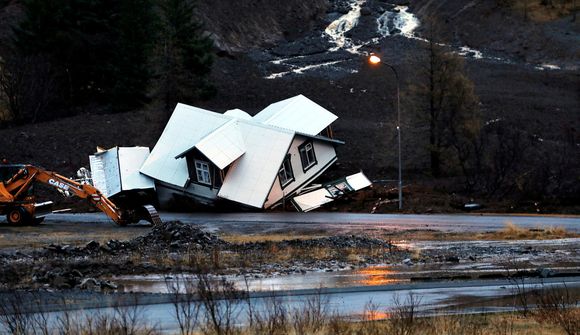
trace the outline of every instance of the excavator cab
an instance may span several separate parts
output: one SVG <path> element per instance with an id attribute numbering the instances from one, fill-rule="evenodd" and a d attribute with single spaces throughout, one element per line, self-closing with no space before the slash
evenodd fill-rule
<path id="1" fill-rule="evenodd" d="M 45 216 L 51 212 L 52 208 L 53 202 L 49 201 L 41 203 L 35 203 L 35 188 L 33 183 L 26 187 L 20 188 L 12 186 L 16 179 L 15 177 L 22 171 L 26 171 L 26 166 L 21 164 L 0 164 L 0 215 L 5 215 L 9 223 L 14 224 L 37 224 L 42 222 Z"/>

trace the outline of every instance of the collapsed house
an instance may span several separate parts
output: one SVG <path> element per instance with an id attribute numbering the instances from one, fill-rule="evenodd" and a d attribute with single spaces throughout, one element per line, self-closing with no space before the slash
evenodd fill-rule
<path id="1" fill-rule="evenodd" d="M 337 161 L 336 147 L 345 143 L 333 138 L 331 125 L 338 117 L 301 94 L 270 105 L 253 117 L 239 109 L 230 110 L 222 114 L 183 104 L 178 104 L 153 150 L 148 154 L 141 148 L 112 148 L 112 152 L 96 154 L 91 159 L 91 170 L 108 170 L 98 166 L 108 161 L 118 162 L 117 169 L 131 171 L 125 175 L 135 179 L 134 173 L 137 168 L 143 178 L 151 178 L 149 183 L 139 179 L 123 182 L 123 173 L 111 172 L 112 176 L 106 177 L 107 173 L 93 173 L 94 183 L 105 189 L 124 190 L 123 184 L 130 184 L 140 188 L 151 188 L 153 182 L 160 205 L 165 208 L 177 197 L 186 197 L 204 205 L 214 205 L 219 202 L 232 202 L 245 207 L 265 209 L 274 207 L 290 199 L 298 210 L 307 211 L 318 207 L 347 192 L 355 191 L 371 184 L 361 172 L 329 184 L 311 186 L 312 182 Z M 122 157 L 135 156 L 131 168 Z M 115 164 L 111 164 L 109 170 L 114 170 Z"/>

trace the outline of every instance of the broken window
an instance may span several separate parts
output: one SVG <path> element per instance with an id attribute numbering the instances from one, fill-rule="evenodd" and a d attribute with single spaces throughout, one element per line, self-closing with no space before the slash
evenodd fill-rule
<path id="1" fill-rule="evenodd" d="M 306 171 L 317 163 L 313 145 L 312 141 L 307 141 L 299 147 L 299 151 L 304 172 L 306 172 Z"/>
<path id="2" fill-rule="evenodd" d="M 281 186 L 284 187 L 290 183 L 294 180 L 293 169 L 292 171 L 291 160 L 291 154 L 287 155 L 280 169 L 278 174 L 279 176 Z"/>
<path id="3" fill-rule="evenodd" d="M 198 182 L 204 184 L 211 185 L 210 171 L 209 164 L 206 162 L 198 160 L 195 160 L 195 164 L 197 179 Z"/>

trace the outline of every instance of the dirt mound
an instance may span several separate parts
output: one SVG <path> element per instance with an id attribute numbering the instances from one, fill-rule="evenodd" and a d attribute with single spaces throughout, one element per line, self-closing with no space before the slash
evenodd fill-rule
<path id="1" fill-rule="evenodd" d="M 350 248 L 364 248 L 368 249 L 373 248 L 392 248 L 393 246 L 384 240 L 363 236 L 345 235 L 343 236 L 335 236 L 313 239 L 303 240 L 299 239 L 291 240 L 285 240 L 280 242 L 256 242 L 240 244 L 236 247 L 246 250 L 262 250 L 267 249 L 274 243 L 275 243 L 278 248 L 293 248 L 300 249 L 323 248 L 341 249 Z"/>
<path id="2" fill-rule="evenodd" d="M 126 249 L 137 251 L 146 251 L 181 250 L 194 249 L 201 250 L 218 246 L 227 246 L 229 243 L 220 239 L 215 235 L 205 232 L 200 229 L 193 226 L 185 224 L 179 221 L 169 221 L 159 225 L 155 225 L 151 231 L 147 234 L 126 242 L 119 242 L 119 244 L 124 245 Z M 112 248 L 115 243 L 108 242 L 108 246 Z"/>

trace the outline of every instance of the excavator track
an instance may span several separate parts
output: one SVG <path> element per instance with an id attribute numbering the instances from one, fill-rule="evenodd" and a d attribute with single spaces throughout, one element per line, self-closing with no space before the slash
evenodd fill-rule
<path id="1" fill-rule="evenodd" d="M 150 205 L 145 205 L 143 206 L 147 211 L 149 215 L 149 220 L 146 220 L 152 223 L 154 225 L 158 225 L 162 224 L 162 222 L 158 213 L 154 206 Z"/>

